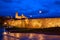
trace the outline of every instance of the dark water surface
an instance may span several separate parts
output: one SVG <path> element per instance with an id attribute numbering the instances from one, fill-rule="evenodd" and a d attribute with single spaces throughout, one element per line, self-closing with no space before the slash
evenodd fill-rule
<path id="1" fill-rule="evenodd" d="M 4 28 L 0 28 L 0 40 L 60 40 L 60 35 L 51 35 L 43 34 L 31 33 L 13 33 L 7 32 L 5 31 L 4 33 Z"/>
<path id="2" fill-rule="evenodd" d="M 29 33 L 11 33 L 5 32 L 3 40 L 60 40 L 60 35 L 49 35 L 41 34 Z"/>

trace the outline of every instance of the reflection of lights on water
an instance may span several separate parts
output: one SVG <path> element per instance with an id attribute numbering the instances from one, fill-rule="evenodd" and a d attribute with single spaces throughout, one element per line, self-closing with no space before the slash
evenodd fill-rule
<path id="1" fill-rule="evenodd" d="M 30 40 L 33 36 L 33 34 L 30 34 L 29 36 Z"/>
<path id="2" fill-rule="evenodd" d="M 4 24 L 6 25 L 8 23 L 5 22 Z"/>
<path id="3" fill-rule="evenodd" d="M 29 38 L 29 39 L 36 40 L 44 40 L 44 36 L 46 35 L 40 34 L 28 34 L 30 35 Z"/>
<path id="4" fill-rule="evenodd" d="M 8 34 L 5 32 L 3 32 L 3 34 Z"/>
<path id="5" fill-rule="evenodd" d="M 44 35 L 42 34 L 39 35 L 39 40 L 44 40 Z"/>
<path id="6" fill-rule="evenodd" d="M 32 40 L 36 39 L 43 40 L 44 36 L 43 38 L 43 35 L 35 34 L 26 34 L 22 33 L 24 34 L 20 33 L 15 34 L 17 33 L 9 33 L 10 37 L 11 36 L 19 38 L 24 37 L 26 37 L 30 39 L 34 39 Z M 7 32 L 2 33 L 5 35 L 8 35 L 7 33 Z M 8 38 L 9 36 L 6 37 Z M 13 35 L 14 35 L 15 36 L 13 36 Z M 28 37 L 28 35 L 29 35 L 29 36 Z"/>
<path id="7" fill-rule="evenodd" d="M 30 39 L 30 40 L 45 40 L 48 39 L 49 40 L 54 38 L 60 38 L 60 36 L 57 36 L 57 35 L 54 36 L 54 35 L 45 35 L 45 34 L 34 34 L 34 33 L 27 33 L 27 34 L 26 33 L 9 33 L 9 36 L 7 36 L 5 37 L 5 40 L 7 40 L 8 39 L 8 40 L 10 39 L 10 40 L 15 40 L 16 39 L 17 40 L 18 37 L 18 40 L 23 39 L 27 40 L 27 39 Z M 6 32 L 3 33 L 6 34 Z M 14 37 L 16 37 L 15 39 Z M 8 37 L 11 36 L 11 37 Z M 48 37 L 46 38 L 46 37 Z M 8 34 L 7 35 L 8 35 Z M 9 39 L 8 38 L 9 38 Z"/>

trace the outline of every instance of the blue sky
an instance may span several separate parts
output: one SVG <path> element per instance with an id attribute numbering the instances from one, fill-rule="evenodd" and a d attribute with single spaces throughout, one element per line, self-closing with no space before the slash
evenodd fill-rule
<path id="1" fill-rule="evenodd" d="M 20 16 L 22 14 L 22 12 L 25 16 L 30 17 L 31 14 L 33 18 L 38 18 L 39 16 L 39 18 L 52 17 L 60 17 L 60 0 L 0 0 L 0 16 L 13 16 L 14 17 L 16 12 L 18 12 Z M 40 14 L 39 11 L 42 11 Z"/>

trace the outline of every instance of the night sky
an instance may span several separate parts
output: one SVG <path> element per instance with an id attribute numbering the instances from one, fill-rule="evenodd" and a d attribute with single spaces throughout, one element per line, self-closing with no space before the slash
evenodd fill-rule
<path id="1" fill-rule="evenodd" d="M 24 15 L 30 18 L 30 16 L 31 14 L 33 18 L 39 18 L 52 17 L 60 17 L 60 0 L 0 0 L 0 16 L 13 16 L 14 17 L 16 12 L 18 12 L 20 16 L 23 12 Z"/>

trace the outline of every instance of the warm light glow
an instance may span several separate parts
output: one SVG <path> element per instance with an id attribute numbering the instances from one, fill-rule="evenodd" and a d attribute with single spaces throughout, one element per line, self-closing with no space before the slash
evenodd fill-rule
<path id="1" fill-rule="evenodd" d="M 18 12 L 16 12 L 15 18 L 19 19 L 26 18 L 23 14 L 20 16 L 18 16 Z"/>
<path id="2" fill-rule="evenodd" d="M 50 28 L 50 27 L 57 27 L 57 26 L 60 27 L 60 18 L 39 18 L 39 19 L 29 19 L 22 14 L 21 16 L 18 16 L 18 13 L 16 13 L 16 18 L 21 20 L 14 20 L 14 19 L 6 20 L 7 22 L 4 22 L 4 24 L 7 24 L 8 26 L 11 26 L 11 27 L 19 27 L 19 28 Z M 32 17 L 32 15 L 29 16 Z M 40 11 L 41 12 L 41 11 Z M 24 18 L 24 19 L 23 18 Z M 23 19 L 23 20 L 22 19 Z"/>
<path id="3" fill-rule="evenodd" d="M 3 34 L 7 34 L 5 31 Z"/>
<path id="4" fill-rule="evenodd" d="M 57 26 L 60 27 L 60 18 L 44 18 L 44 19 L 25 19 L 25 20 L 10 20 L 4 24 L 7 24 L 8 26 L 12 26 L 12 27 L 15 26 L 20 28 L 49 28 L 49 27 L 57 27 Z M 7 24 L 8 23 L 8 24 Z"/>
<path id="5" fill-rule="evenodd" d="M 44 36 L 46 35 L 40 34 L 39 36 L 39 40 L 44 40 Z"/>
<path id="6" fill-rule="evenodd" d="M 18 40 L 22 39 L 20 38 L 25 38 L 25 37 L 31 40 L 44 40 L 49 39 L 47 40 L 57 39 L 55 38 L 59 39 L 60 37 L 59 35 L 49 35 L 43 34 L 31 33 L 9 33 L 3 36 L 5 37 L 2 39 L 7 40 L 17 40 L 18 37 Z M 25 40 L 27 40 L 26 38 Z M 13 37 L 13 35 L 14 35 L 14 36 Z"/>
<path id="7" fill-rule="evenodd" d="M 4 26 L 5 25 L 8 23 L 4 22 Z"/>
<path id="8" fill-rule="evenodd" d="M 30 23 L 29 22 L 29 20 L 27 19 L 25 19 L 26 24 Z"/>
<path id="9" fill-rule="evenodd" d="M 45 18 L 33 19 L 29 19 L 22 14 L 22 16 L 18 16 L 18 13 L 16 13 L 16 18 L 20 19 L 25 18 L 24 20 L 13 20 L 15 19 L 5 20 L 7 21 L 3 23 L 9 26 L 7 27 L 11 26 L 9 27 L 13 27 L 26 28 L 44 28 L 57 27 L 57 26 L 60 27 L 60 18 Z M 25 37 L 31 40 L 36 40 L 34 39 L 39 40 L 44 40 L 48 39 L 49 40 L 50 37 L 50 40 L 54 38 L 60 38 L 60 36 L 58 35 L 49 35 L 43 34 L 31 33 L 13 33 L 7 32 L 3 32 L 4 37 L 2 38 L 5 40 L 20 40 L 20 39 Z M 32 17 L 32 15 L 29 16 Z M 41 14 L 41 11 L 40 12 Z M 25 38 L 25 40 L 26 40 L 26 39 Z"/>

